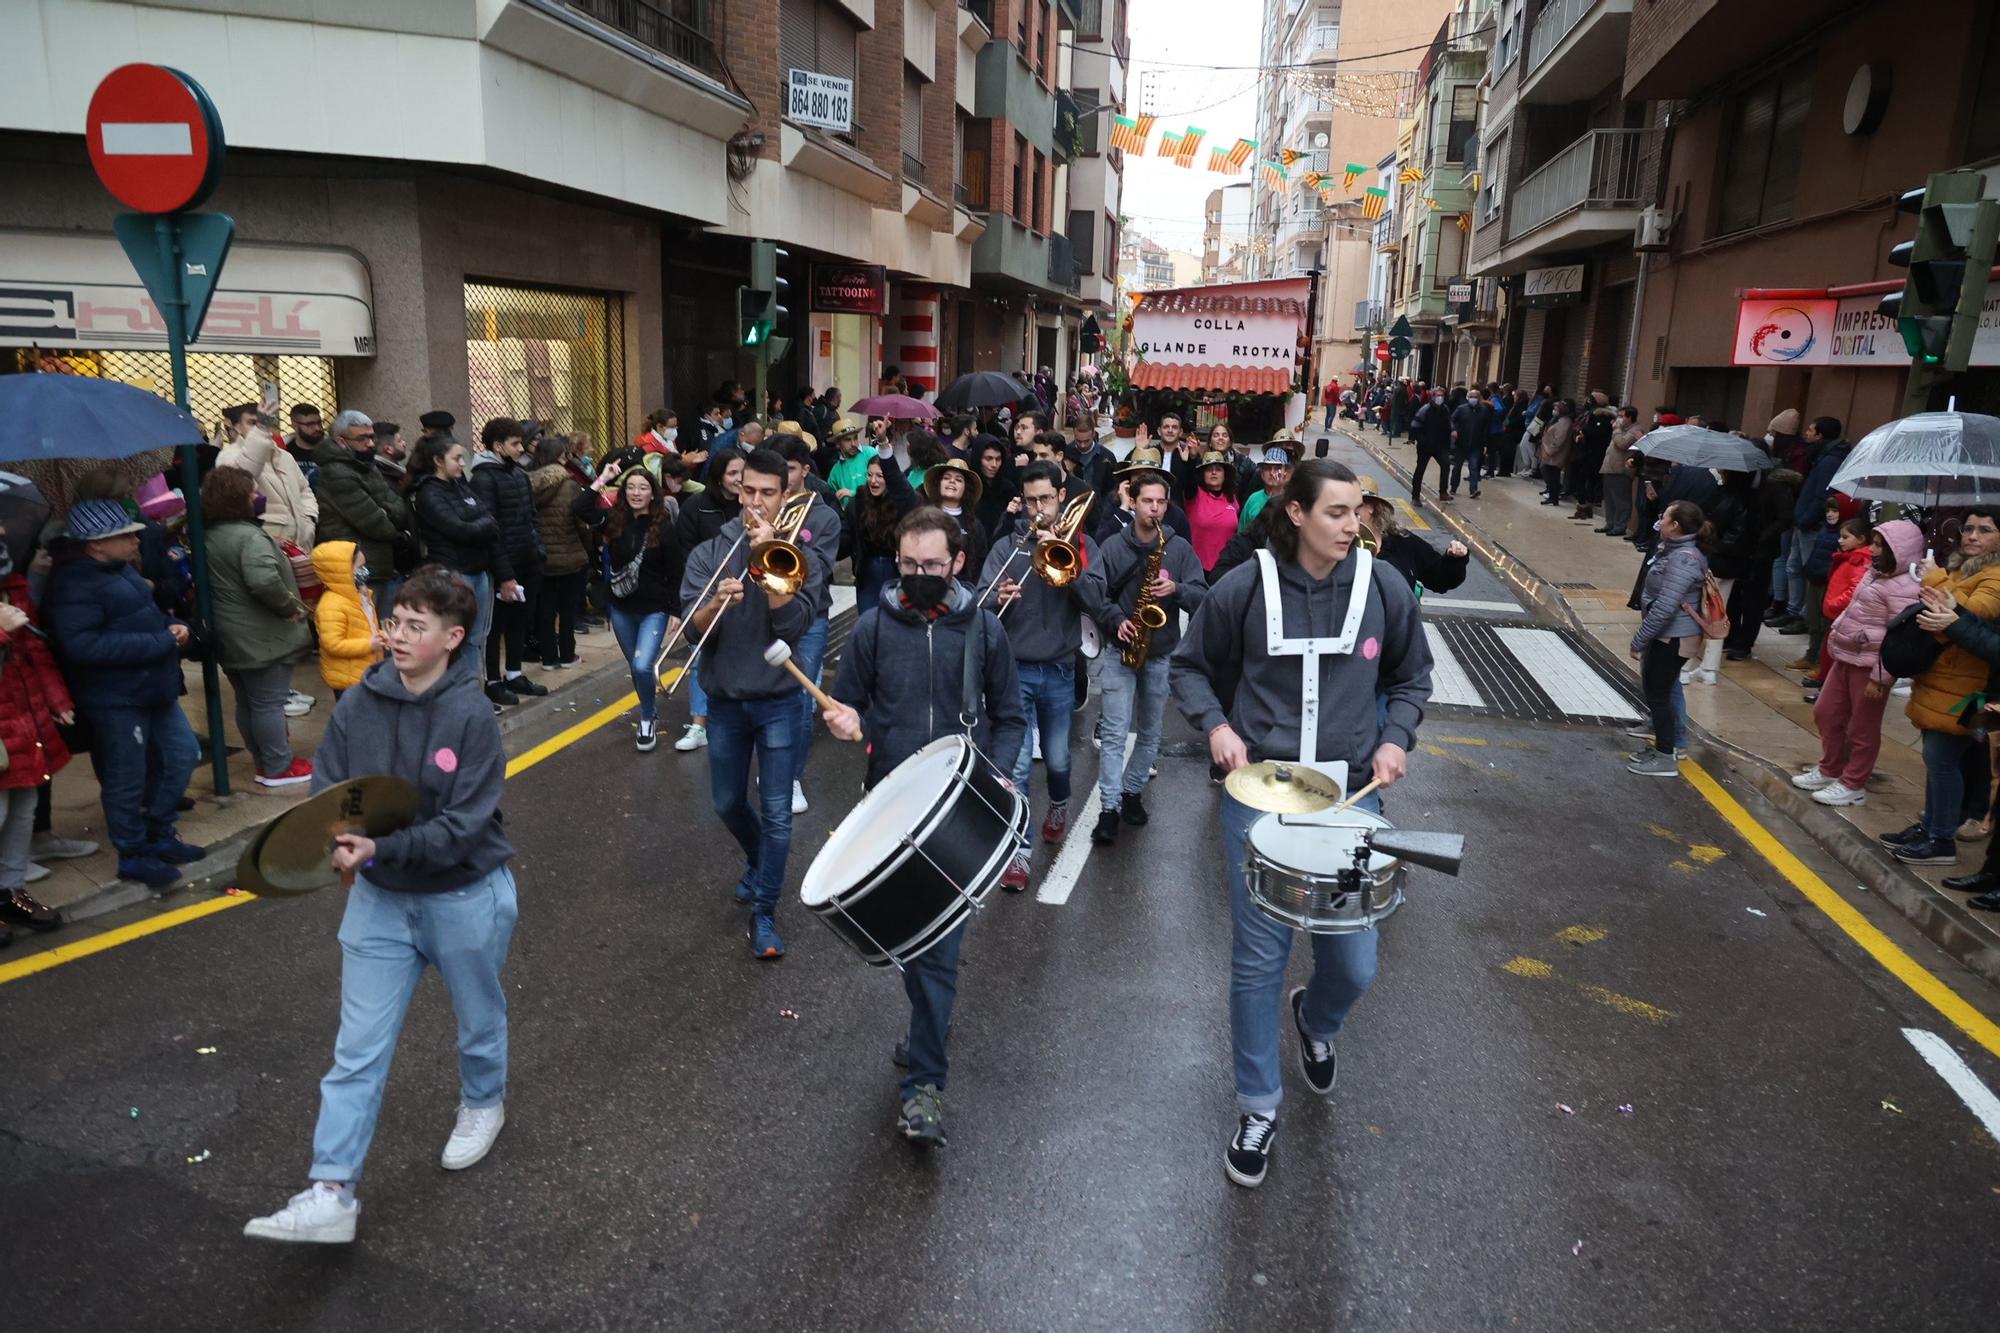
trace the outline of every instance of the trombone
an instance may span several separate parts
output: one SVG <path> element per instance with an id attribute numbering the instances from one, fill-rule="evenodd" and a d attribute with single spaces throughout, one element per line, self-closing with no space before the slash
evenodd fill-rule
<path id="1" fill-rule="evenodd" d="M 1043 532 L 1032 544 L 1031 565 L 1032 571 L 1053 587 L 1066 587 L 1081 573 L 1082 563 L 1077 534 L 1094 503 L 1095 492 L 1087 492 L 1069 499 L 1054 522 L 1046 527 L 1038 520 L 1031 525 L 1031 531 Z M 980 601 L 993 592 L 1006 577 L 1012 564 L 1028 546 L 1023 545 L 1010 555 Z M 1006 614 L 1004 606 L 998 614 Z"/>
<path id="2" fill-rule="evenodd" d="M 815 499 L 809 488 L 784 499 L 772 524 L 774 535 L 770 540 L 751 544 L 747 564 L 747 580 L 773 596 L 795 596 L 806 582 L 808 567 L 805 554 L 795 543 Z M 683 618 L 675 634 L 683 637 L 695 611 L 708 602 L 737 552 L 747 538 L 751 526 L 747 523 Z M 694 671 L 699 655 L 728 608 L 724 608 L 714 616 L 667 693 L 670 699 L 680 682 Z M 670 636 L 655 659 L 653 670 L 656 682 L 676 641 Z"/>

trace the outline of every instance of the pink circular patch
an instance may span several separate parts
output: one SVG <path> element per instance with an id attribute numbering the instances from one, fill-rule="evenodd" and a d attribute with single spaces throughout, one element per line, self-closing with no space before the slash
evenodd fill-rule
<path id="1" fill-rule="evenodd" d="M 1365 658 L 1372 661 L 1378 657 L 1380 652 L 1380 644 L 1377 638 L 1371 637 L 1364 641 L 1362 648 L 1362 653 Z"/>
<path id="2" fill-rule="evenodd" d="M 458 757 L 453 749 L 446 747 L 440 747 L 433 756 L 433 763 L 442 771 L 446 773 L 454 773 L 458 766 Z"/>

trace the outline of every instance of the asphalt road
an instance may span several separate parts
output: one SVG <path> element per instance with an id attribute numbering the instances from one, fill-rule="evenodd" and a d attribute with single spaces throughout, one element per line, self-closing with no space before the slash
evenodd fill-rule
<path id="1" fill-rule="evenodd" d="M 1461 880 L 1416 872 L 1406 908 L 1384 926 L 1382 975 L 1341 1038 L 1341 1085 L 1330 1102 L 1310 1098 L 1293 1068 L 1270 1179 L 1254 1192 L 1227 1183 L 1219 1159 L 1233 1123 L 1226 1021 L 1228 934 L 1214 791 L 1180 725 L 1149 797 L 1154 823 L 1091 855 L 1067 903 L 997 896 L 971 929 L 953 1046 L 949 1149 L 919 1156 L 895 1135 L 891 1047 L 907 1009 L 895 976 L 867 968 L 793 902 L 780 917 L 792 953 L 777 965 L 752 962 L 729 893 L 739 862 L 709 811 L 703 757 L 633 753 L 622 721 L 578 741 L 509 784 L 522 913 L 506 978 L 513 998 L 510 1121 L 490 1158 L 464 1174 L 436 1166 L 457 1097 L 450 1009 L 434 977 L 424 983 L 406 1028 L 369 1166 L 358 1244 L 308 1251 L 241 1241 L 240 1224 L 299 1188 L 336 1018 L 338 894 L 250 904 L 0 987 L 0 1230 L 14 1253 L 3 1300 L 9 1330 L 784 1328 L 841 1329 L 1992 1329 L 2000 1319 L 2000 1270 L 1987 1253 L 2000 1201 L 2000 1148 L 1904 1038 L 1904 1027 L 1939 1031 L 1991 1087 L 2000 1067 L 1882 971 L 1737 840 L 1688 785 L 1627 777 L 1603 729 L 1459 718 L 1437 723 L 1388 812 L 1398 824 L 1465 832 L 1471 853 Z M 821 736 L 792 863 L 792 885 L 858 788 L 860 755 Z M 1993 995 L 1892 921 L 1902 945 L 1977 1004 Z M 1079 740 L 1080 783 L 1096 762 Z"/>

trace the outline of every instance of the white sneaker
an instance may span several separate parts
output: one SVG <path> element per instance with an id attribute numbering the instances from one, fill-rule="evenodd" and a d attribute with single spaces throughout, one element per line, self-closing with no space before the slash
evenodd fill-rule
<path id="1" fill-rule="evenodd" d="M 1858 806 L 1867 804 L 1868 797 L 1865 790 L 1850 789 L 1835 779 L 1814 792 L 1812 798 L 1815 802 L 1831 806 Z"/>
<path id="2" fill-rule="evenodd" d="M 1032 752 L 1031 759 L 1035 761 L 1044 760 L 1039 729 L 1035 728 L 1032 732 Z"/>
<path id="3" fill-rule="evenodd" d="M 38 861 L 76 859 L 92 855 L 99 850 L 99 844 L 93 841 L 61 838 L 50 831 L 34 835 L 29 850 L 30 857 Z"/>
<path id="4" fill-rule="evenodd" d="M 1907 678 L 1899 678 L 1892 687 L 1891 694 L 1898 697 L 1910 697 L 1912 690 L 1912 681 Z"/>
<path id="5" fill-rule="evenodd" d="M 800 781 L 795 780 L 792 793 L 792 813 L 796 815 L 806 813 L 809 807 L 808 801 Z"/>
<path id="6" fill-rule="evenodd" d="M 482 1108 L 458 1107 L 455 1126 L 441 1155 L 441 1166 L 447 1170 L 463 1170 L 479 1162 L 488 1153 L 505 1122 L 504 1103 Z"/>
<path id="7" fill-rule="evenodd" d="M 51 873 L 46 867 L 34 862 L 29 862 L 24 877 L 24 883 L 32 884 L 48 877 Z"/>
<path id="8" fill-rule="evenodd" d="M 691 723 L 685 727 L 683 736 L 675 742 L 673 748 L 678 752 L 687 752 L 706 747 L 708 743 L 706 725 Z"/>
<path id="9" fill-rule="evenodd" d="M 1790 779 L 1796 788 L 1811 792 L 1817 792 L 1836 781 L 1833 777 L 1822 772 L 1816 764 Z"/>
<path id="10" fill-rule="evenodd" d="M 345 1244 L 354 1241 L 360 1204 L 341 1190 L 321 1183 L 316 1183 L 290 1199 L 285 1207 L 270 1215 L 252 1219 L 244 1225 L 243 1235 L 248 1238 L 297 1243 Z"/>
<path id="11" fill-rule="evenodd" d="M 1717 671 L 1704 668 L 1692 668 L 1681 673 L 1680 679 L 1683 686 L 1691 684 L 1704 684 L 1713 685 L 1717 683 Z"/>
<path id="12" fill-rule="evenodd" d="M 314 697 L 295 690 L 289 692 L 283 711 L 287 717 L 300 717 L 309 712 L 316 702 Z"/>
<path id="13" fill-rule="evenodd" d="M 657 746 L 657 721 L 649 719 L 640 719 L 635 745 L 638 752 L 650 752 Z"/>

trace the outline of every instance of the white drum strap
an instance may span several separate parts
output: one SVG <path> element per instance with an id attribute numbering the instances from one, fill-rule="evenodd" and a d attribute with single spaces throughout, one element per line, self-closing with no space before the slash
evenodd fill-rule
<path id="1" fill-rule="evenodd" d="M 1315 765 L 1320 699 L 1320 657 L 1330 654 L 1352 654 L 1362 621 L 1372 580 L 1372 554 L 1365 548 L 1357 547 L 1352 558 L 1357 562 L 1349 600 L 1338 636 L 1330 638 L 1288 638 L 1284 633 L 1282 600 L 1276 560 L 1266 548 L 1256 552 L 1261 572 L 1265 609 L 1267 656 L 1297 656 L 1301 658 L 1300 764 Z"/>

